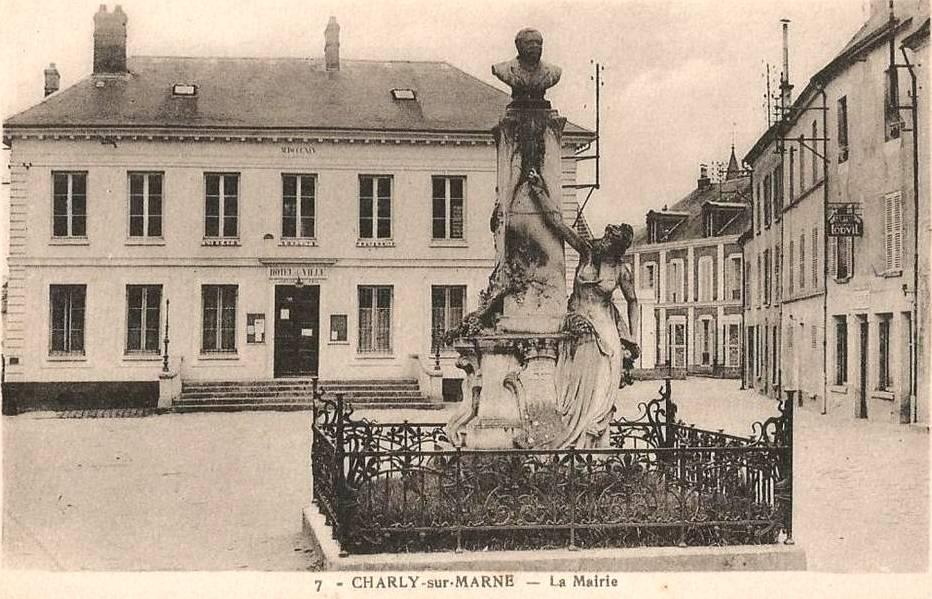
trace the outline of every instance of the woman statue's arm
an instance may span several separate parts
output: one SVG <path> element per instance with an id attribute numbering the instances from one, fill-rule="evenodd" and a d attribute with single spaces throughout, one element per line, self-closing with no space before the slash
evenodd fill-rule
<path id="1" fill-rule="evenodd" d="M 591 244 L 573 229 L 565 224 L 559 211 L 555 211 L 544 205 L 543 196 L 548 193 L 539 174 L 533 168 L 528 174 L 528 179 L 531 197 L 540 211 L 547 225 L 557 232 L 557 234 L 579 254 L 581 260 L 587 260 L 591 250 Z"/>

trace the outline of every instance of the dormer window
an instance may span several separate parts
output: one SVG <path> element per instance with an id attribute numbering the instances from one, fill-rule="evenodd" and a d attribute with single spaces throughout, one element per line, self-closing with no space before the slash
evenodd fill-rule
<path id="1" fill-rule="evenodd" d="M 392 95 L 394 100 L 407 100 L 412 101 L 416 100 L 416 95 L 415 90 L 408 88 L 396 88 L 391 90 Z"/>
<path id="2" fill-rule="evenodd" d="M 192 84 L 183 84 L 179 83 L 173 85 L 172 90 L 172 95 L 176 97 L 189 97 L 196 96 L 197 90 L 197 86 Z"/>

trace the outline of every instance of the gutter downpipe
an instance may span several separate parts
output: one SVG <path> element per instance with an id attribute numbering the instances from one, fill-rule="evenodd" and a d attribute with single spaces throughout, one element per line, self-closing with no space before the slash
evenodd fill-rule
<path id="1" fill-rule="evenodd" d="M 913 290 L 911 334 L 911 349 L 912 373 L 910 383 L 910 421 L 914 423 L 918 421 L 918 370 L 919 366 L 918 351 L 918 339 L 919 315 L 918 311 L 919 293 L 919 177 L 919 136 L 917 78 L 915 71 L 906 54 L 906 47 L 900 46 L 901 52 L 903 56 L 905 65 L 911 77 L 911 101 L 913 148 L 913 225 L 914 245 L 913 268 Z"/>
<path id="2" fill-rule="evenodd" d="M 827 415 L 828 365 L 827 338 L 828 328 L 828 291 L 829 287 L 828 280 L 828 232 L 826 228 L 829 196 L 829 163 L 827 149 L 828 144 L 827 113 L 827 96 L 824 86 L 821 82 L 819 87 L 822 100 L 822 114 L 823 150 L 822 154 L 823 168 L 823 220 L 822 224 L 823 230 L 822 240 L 823 248 L 823 275 L 822 279 L 823 285 L 823 337 L 822 341 L 823 359 L 823 375 L 822 402 L 821 415 Z"/>
<path id="3" fill-rule="evenodd" d="M 742 256 L 741 275 L 742 283 L 741 287 L 742 305 L 741 319 L 742 325 L 741 333 L 743 350 L 741 364 L 741 390 L 751 388 L 747 385 L 748 359 L 748 346 L 750 343 L 747 333 L 747 322 L 745 314 L 748 306 L 747 301 L 747 296 L 750 291 L 750 283 L 746 280 L 745 273 L 750 271 L 745 266 L 746 260 L 744 252 L 750 239 L 742 245 Z M 754 208 L 755 204 L 754 191 L 754 170 L 752 166 L 749 177 L 750 183 L 750 231 L 752 239 L 755 225 L 754 218 Z"/>

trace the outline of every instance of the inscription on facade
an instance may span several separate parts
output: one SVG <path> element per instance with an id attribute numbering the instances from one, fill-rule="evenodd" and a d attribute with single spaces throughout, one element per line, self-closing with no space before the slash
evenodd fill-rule
<path id="1" fill-rule="evenodd" d="M 316 147 L 309 145 L 284 145 L 279 147 L 282 154 L 293 156 L 316 154 Z"/>
<path id="2" fill-rule="evenodd" d="M 271 265 L 268 270 L 270 279 L 325 279 L 327 275 L 325 267 L 320 265 Z"/>

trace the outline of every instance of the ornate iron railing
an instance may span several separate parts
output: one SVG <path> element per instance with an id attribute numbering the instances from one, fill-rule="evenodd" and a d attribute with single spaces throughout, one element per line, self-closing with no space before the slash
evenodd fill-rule
<path id="1" fill-rule="evenodd" d="M 454 447 L 446 436 L 443 423 L 377 423 L 352 418 L 353 408 L 339 396 L 327 400 L 321 391 L 315 391 L 312 452 L 313 498 L 345 553 L 502 549 L 762 544 L 792 541 L 792 401 L 781 402 L 779 415 L 754 424 L 748 438 L 687 426 L 677 419 L 667 379 L 657 399 L 641 404 L 639 416 L 611 423 L 610 447 L 603 449 L 525 450 L 521 449 L 475 450 Z"/>

